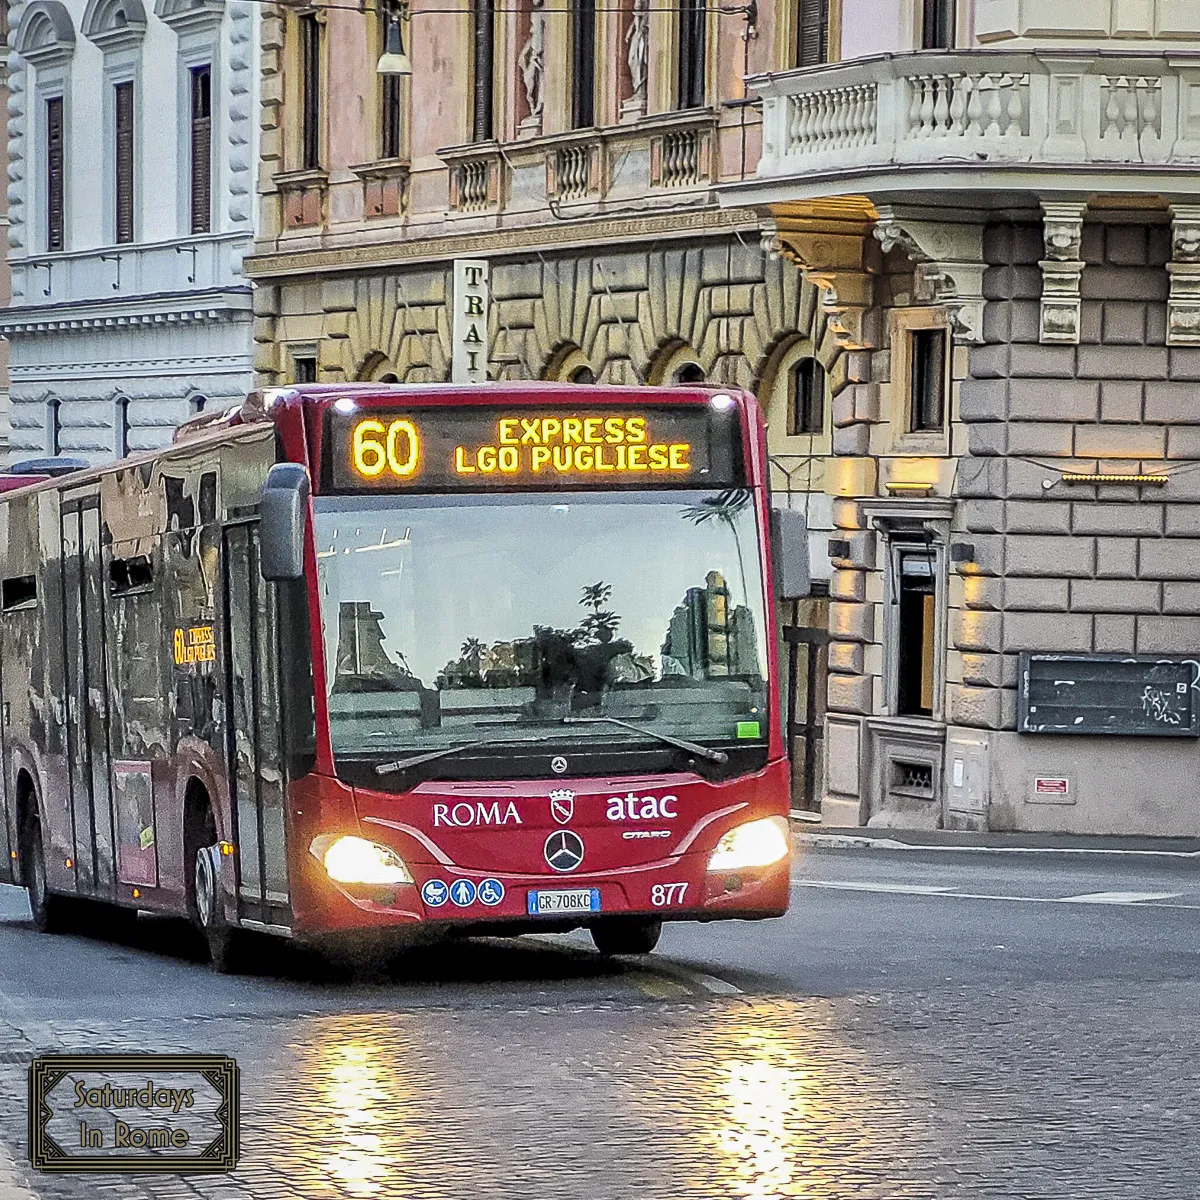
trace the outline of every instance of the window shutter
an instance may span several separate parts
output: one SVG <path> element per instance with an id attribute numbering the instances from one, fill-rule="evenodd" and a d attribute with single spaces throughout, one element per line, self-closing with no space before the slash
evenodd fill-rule
<path id="1" fill-rule="evenodd" d="M 118 243 L 132 242 L 134 237 L 134 127 L 133 84 L 128 82 L 115 85 L 116 166 L 115 195 L 116 239 Z"/>
<path id="2" fill-rule="evenodd" d="M 706 0 L 682 0 L 678 13 L 678 34 L 677 107 L 681 109 L 700 107 L 706 102 Z"/>
<path id="3" fill-rule="evenodd" d="M 592 126 L 595 120 L 596 52 L 596 0 L 576 0 L 572 21 L 572 123 L 574 128 L 586 128 Z"/>
<path id="4" fill-rule="evenodd" d="M 211 229 L 211 73 L 209 66 L 194 68 L 191 74 L 192 87 L 191 108 L 191 232 L 206 233 Z"/>
<path id="5" fill-rule="evenodd" d="M 64 146 L 63 99 L 59 97 L 46 101 L 46 126 L 47 251 L 62 251 L 65 247 L 64 178 Z"/>
<path id="6" fill-rule="evenodd" d="M 302 168 L 308 170 L 317 169 L 320 164 L 320 99 L 321 79 L 320 26 L 315 14 L 306 14 L 299 18 L 303 62 L 302 155 Z"/>
<path id="7" fill-rule="evenodd" d="M 494 41 L 494 0 L 473 0 L 473 96 L 472 141 L 490 140 L 493 135 Z"/>
<path id="8" fill-rule="evenodd" d="M 801 67 L 815 66 L 828 61 L 828 40 L 829 0 L 798 0 L 798 21 L 796 66 Z"/>

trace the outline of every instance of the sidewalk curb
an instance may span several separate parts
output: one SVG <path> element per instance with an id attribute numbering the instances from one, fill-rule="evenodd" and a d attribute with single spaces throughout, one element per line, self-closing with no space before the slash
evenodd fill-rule
<path id="1" fill-rule="evenodd" d="M 1200 860 L 1200 850 L 1189 851 L 1145 848 L 1112 848 L 1097 846 L 1069 846 L 1056 847 L 1016 845 L 983 845 L 914 843 L 891 838 L 828 833 L 804 832 L 793 831 L 793 842 L 798 845 L 830 849 L 852 849 L 931 853 L 963 853 L 1009 855 L 1035 855 L 1093 857 L 1147 857 L 1192 860 Z"/>

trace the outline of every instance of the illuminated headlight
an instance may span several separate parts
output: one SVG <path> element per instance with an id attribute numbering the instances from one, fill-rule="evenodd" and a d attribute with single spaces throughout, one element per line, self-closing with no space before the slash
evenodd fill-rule
<path id="1" fill-rule="evenodd" d="M 321 860 L 326 872 L 331 879 L 340 883 L 374 885 L 408 884 L 414 881 L 405 863 L 395 851 L 388 847 L 356 836 L 340 836 L 325 848 Z"/>
<path id="2" fill-rule="evenodd" d="M 733 871 L 770 866 L 785 858 L 789 852 L 788 823 L 784 817 L 771 817 L 750 822 L 731 830 L 722 837 L 709 860 L 708 871 Z"/>

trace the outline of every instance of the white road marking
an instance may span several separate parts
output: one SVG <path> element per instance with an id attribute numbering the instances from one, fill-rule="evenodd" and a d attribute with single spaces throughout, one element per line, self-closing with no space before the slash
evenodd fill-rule
<path id="1" fill-rule="evenodd" d="M 1083 894 L 1061 898 L 1060 903 L 1116 904 L 1134 904 L 1149 901 L 1160 901 L 1177 898 L 1183 894 L 1179 893 L 1144 892 L 1124 891 L 1111 891 Z"/>
<path id="2" fill-rule="evenodd" d="M 955 892 L 957 888 L 922 885 L 857 882 L 813 881 L 793 881 L 794 885 L 805 886 L 821 886 L 829 889 L 917 895 L 937 895 Z"/>
<path id="3" fill-rule="evenodd" d="M 953 888 L 919 888 L 914 885 L 870 884 L 835 881 L 793 880 L 791 884 L 792 889 L 811 888 L 826 890 L 845 890 L 891 894 L 907 894 L 957 900 L 977 900 L 1045 904 L 1093 904 L 1102 903 L 1149 908 L 1154 907 L 1200 911 L 1200 904 L 1172 903 L 1173 899 L 1183 893 L 1157 893 L 1129 892 L 1095 893 L 1072 897 L 1054 897 L 963 892 Z M 1095 897 L 1110 897 L 1101 900 Z"/>

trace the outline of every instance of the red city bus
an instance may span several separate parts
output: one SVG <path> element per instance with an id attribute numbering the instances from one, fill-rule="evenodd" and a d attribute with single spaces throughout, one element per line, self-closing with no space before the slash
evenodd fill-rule
<path id="1" fill-rule="evenodd" d="M 32 484 L 0 495 L 0 675 L 3 685 L 4 878 L 25 884 L 39 928 L 62 926 L 83 908 L 187 914 L 204 931 L 217 967 L 231 969 L 244 928 L 335 946 L 471 931 L 503 934 L 587 926 L 602 953 L 649 952 L 665 920 L 778 917 L 787 908 L 789 775 L 781 734 L 764 431 L 754 398 L 734 390 L 583 387 L 520 383 L 478 386 L 309 385 L 253 392 L 238 409 L 189 421 L 170 448 Z M 787 514 L 775 514 L 774 533 L 798 596 L 807 577 L 806 534 Z"/>

